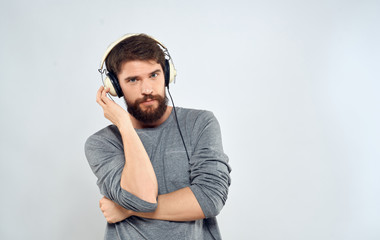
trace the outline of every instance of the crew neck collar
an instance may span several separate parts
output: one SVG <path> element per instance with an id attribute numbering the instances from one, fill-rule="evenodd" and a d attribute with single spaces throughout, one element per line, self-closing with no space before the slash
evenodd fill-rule
<path id="1" fill-rule="evenodd" d="M 158 130 L 163 128 L 171 122 L 173 121 L 174 113 L 173 114 L 174 110 L 174 107 L 172 107 L 170 114 L 166 120 L 161 124 L 159 126 L 150 128 L 140 128 L 136 129 L 136 128 L 134 129 L 138 132 L 149 131 L 153 131 Z M 177 112 L 179 108 L 180 107 L 176 107 Z"/>

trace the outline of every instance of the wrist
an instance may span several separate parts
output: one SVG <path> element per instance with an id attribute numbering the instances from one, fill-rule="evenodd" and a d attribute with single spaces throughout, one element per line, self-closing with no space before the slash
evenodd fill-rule
<path id="1" fill-rule="evenodd" d="M 120 132 L 126 132 L 134 129 L 131 121 L 129 117 L 123 119 L 115 126 L 117 126 Z"/>
<path id="2" fill-rule="evenodd" d="M 123 208 L 123 212 L 125 217 L 128 218 L 135 215 L 135 214 L 136 213 L 131 210 Z"/>

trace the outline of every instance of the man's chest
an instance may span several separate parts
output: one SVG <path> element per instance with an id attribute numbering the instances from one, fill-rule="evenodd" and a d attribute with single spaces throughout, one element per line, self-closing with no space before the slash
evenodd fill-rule
<path id="1" fill-rule="evenodd" d="M 182 140 L 178 132 L 165 132 L 157 136 L 140 136 L 140 137 L 149 156 L 157 178 L 159 195 L 175 191 L 184 187 L 190 186 L 190 166 Z"/>

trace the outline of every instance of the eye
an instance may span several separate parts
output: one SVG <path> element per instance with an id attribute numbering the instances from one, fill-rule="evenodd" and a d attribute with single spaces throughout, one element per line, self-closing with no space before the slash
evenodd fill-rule
<path id="1" fill-rule="evenodd" d="M 137 78 L 130 78 L 132 79 L 128 79 L 128 83 L 129 82 L 133 83 L 137 81 Z"/>
<path id="2" fill-rule="evenodd" d="M 152 73 L 151 76 L 151 78 L 156 78 L 158 75 L 158 73 Z"/>

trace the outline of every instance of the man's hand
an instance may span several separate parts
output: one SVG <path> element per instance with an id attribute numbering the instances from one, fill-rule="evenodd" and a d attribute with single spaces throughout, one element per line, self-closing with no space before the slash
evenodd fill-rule
<path id="1" fill-rule="evenodd" d="M 102 212 L 108 223 L 116 223 L 121 221 L 131 216 L 132 215 L 132 211 L 125 209 L 116 203 L 105 197 L 103 197 L 99 202 L 99 206 Z"/>
<path id="2" fill-rule="evenodd" d="M 130 122 L 130 118 L 128 113 L 119 105 L 107 97 L 109 96 L 105 95 L 109 92 L 109 88 L 105 89 L 102 85 L 97 92 L 96 101 L 103 109 L 104 113 L 104 116 L 114 124 L 120 129 L 121 125 Z"/>

